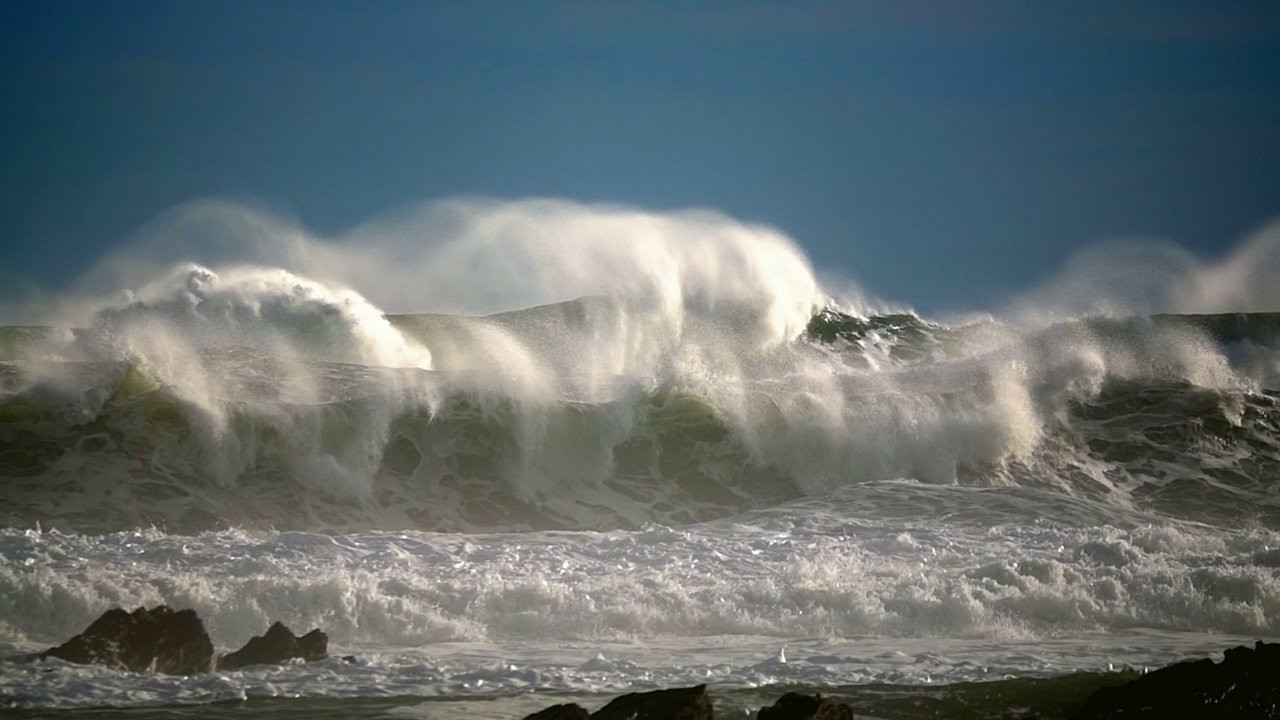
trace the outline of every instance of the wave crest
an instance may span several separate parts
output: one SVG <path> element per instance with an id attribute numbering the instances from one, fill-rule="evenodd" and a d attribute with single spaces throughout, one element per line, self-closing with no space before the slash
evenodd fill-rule
<path id="1" fill-rule="evenodd" d="M 492 316 L 413 315 L 369 318 L 364 306 L 322 301 L 313 287 L 265 282 L 285 275 L 254 271 L 229 282 L 204 275 L 178 287 L 198 301 L 139 299 L 104 313 L 92 329 L 69 331 L 23 327 L 4 328 L 0 425 L 0 505 L 12 525 L 40 524 L 103 531 L 157 523 L 181 532 L 228 526 L 291 528 L 468 530 L 627 527 L 704 521 L 866 481 L 891 479 L 1032 486 L 1176 513 L 1211 495 L 1223 517 L 1262 497 L 1280 465 L 1273 393 L 1278 316 L 1169 316 L 1075 321 L 1032 330 L 990 322 L 950 327 L 906 314 L 858 317 L 827 309 L 814 314 L 804 335 L 785 345 L 762 347 L 737 339 L 734 312 L 690 314 L 679 335 L 650 346 L 662 317 L 611 298 L 593 298 Z M 351 362 L 344 348 L 388 339 L 393 349 L 432 348 L 432 367 Z M 217 300 L 217 294 L 255 282 L 270 290 L 259 305 Z"/>

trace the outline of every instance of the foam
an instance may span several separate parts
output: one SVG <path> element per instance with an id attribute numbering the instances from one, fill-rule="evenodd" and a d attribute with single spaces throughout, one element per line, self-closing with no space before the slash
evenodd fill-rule
<path id="1" fill-rule="evenodd" d="M 223 523 L 248 527 L 446 530 L 633 527 L 649 521 L 680 523 L 711 519 L 853 484 L 903 477 L 937 483 L 1026 485 L 1096 496 L 1129 508 L 1135 491 L 1197 482 L 1218 493 L 1223 514 L 1266 488 L 1245 481 L 1280 456 L 1268 442 L 1270 399 L 1201 331 L 1140 321 L 1089 321 L 1018 334 L 976 329 L 982 340 L 943 344 L 933 359 L 864 366 L 851 348 L 839 353 L 802 341 L 770 349 L 727 353 L 713 323 L 675 347 L 637 345 L 633 326 L 619 333 L 618 345 L 652 353 L 645 374 L 584 373 L 608 352 L 578 354 L 575 350 L 611 344 L 603 329 L 652 320 L 602 300 L 489 318 L 419 317 L 375 322 L 376 332 L 395 335 L 391 348 L 436 347 L 437 369 L 376 367 L 273 352 L 239 343 L 256 333 L 274 337 L 275 326 L 251 320 L 243 333 L 203 332 L 200 321 L 149 331 L 167 313 L 137 300 L 102 322 L 111 332 L 80 343 L 80 353 L 116 359 L 71 363 L 23 360 L 10 363 L 9 421 L 0 430 L 11 466 L 42 480 L 4 486 L 0 496 L 30 522 L 95 532 L 156 523 L 193 532 Z M 341 348 L 369 335 L 347 330 L 313 339 L 313 345 Z M 608 369 L 635 365 L 634 355 L 602 361 Z M 1206 467 L 1210 484 L 1191 469 Z"/>
<path id="2" fill-rule="evenodd" d="M 338 647 L 381 647 L 452 641 L 614 642 L 701 636 L 837 637 L 878 636 L 1028 638 L 1140 628 L 1237 634 L 1273 634 L 1280 589 L 1266 555 L 1280 540 L 1273 532 L 1216 530 L 1205 526 L 1086 525 L 1028 522 L 1019 507 L 994 524 L 976 510 L 995 493 L 953 488 L 942 494 L 953 521 L 937 525 L 926 502 L 905 519 L 863 496 L 859 505 L 842 494 L 780 514 L 673 530 L 658 526 L 632 532 L 495 535 L 349 535 L 215 533 L 190 537 L 150 531 L 100 537 L 5 531 L 0 583 L 11 602 L 11 642 L 50 643 L 80 629 L 107 607 L 167 604 L 195 608 L 203 616 L 217 645 L 234 646 L 282 616 L 298 627 L 323 626 Z M 913 490 L 901 485 L 876 489 L 885 502 L 898 503 Z M 1042 507 L 1052 495 L 1027 496 Z"/>
<path id="3" fill-rule="evenodd" d="M 663 213 L 564 202 L 455 200 L 425 205 L 326 240 L 263 210 L 229 203 L 197 203 L 161 218 L 83 278 L 73 302 L 49 307 L 60 314 L 76 303 L 86 327 L 22 340 L 4 364 L 6 412 L 15 417 L 0 433 L 30 483 L 0 487 L 0 498 L 16 522 L 102 532 L 153 523 L 188 532 L 226 526 L 336 530 L 610 528 L 703 521 L 860 483 L 906 478 L 927 482 L 1049 487 L 1130 507 L 1138 489 L 1170 486 L 1206 456 L 1244 467 L 1243 447 L 1266 460 L 1263 388 L 1280 366 L 1265 343 L 1231 350 L 1196 324 L 1103 316 L 1055 323 L 987 319 L 949 328 L 908 314 L 843 320 L 828 307 L 827 326 L 858 328 L 819 343 L 804 333 L 827 296 L 797 245 L 779 231 L 706 212 Z M 1228 449 L 1201 448 L 1190 434 L 1169 459 L 1154 450 L 1162 423 L 1183 427 L 1221 417 L 1250 433 L 1218 435 Z M 1153 451 L 1136 464 L 1098 455 L 1089 444 L 1117 445 L 1112 428 L 1124 424 Z M 523 308 L 485 317 L 451 314 L 387 316 L 394 309 L 506 309 Z M 1270 258 L 1265 232 L 1239 256 Z M 1205 268 L 1176 258 L 1161 266 L 1207 277 Z M 1153 407 L 1136 402 L 1162 389 L 1182 388 Z M 1101 407 L 1114 414 L 1103 423 L 1090 416 Z"/>

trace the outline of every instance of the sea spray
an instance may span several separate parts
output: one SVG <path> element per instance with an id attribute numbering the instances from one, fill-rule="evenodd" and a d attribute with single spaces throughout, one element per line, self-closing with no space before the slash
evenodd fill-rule
<path id="1" fill-rule="evenodd" d="M 174 211 L 86 275 L 76 307 L 87 313 L 75 329 L 12 328 L 6 331 L 0 473 L 17 480 L 0 486 L 0 505 L 13 524 L 102 531 L 153 523 L 181 531 L 240 526 L 320 530 L 602 528 L 703 521 L 861 483 L 884 480 L 1042 487 L 1139 507 L 1169 483 L 1165 453 L 1196 466 L 1205 441 L 1186 434 L 1163 454 L 1120 466 L 1116 448 L 1180 424 L 1223 428 L 1210 451 L 1230 465 L 1247 448 L 1265 469 L 1274 455 L 1257 435 L 1270 427 L 1275 335 L 1264 320 L 1223 333 L 1227 320 L 1098 316 L 1062 321 L 981 319 L 947 325 L 905 312 L 844 312 L 823 292 L 802 253 L 778 231 L 705 212 L 663 214 L 552 201 L 451 201 L 424 206 L 333 240 L 317 239 L 286 220 L 229 203 L 205 203 Z M 389 313 L 411 301 L 419 311 L 517 301 L 555 301 L 487 315 Z M 1218 286 L 1238 259 L 1214 267 L 1166 262 L 1164 273 Z M 1263 233 L 1243 252 L 1257 257 L 1273 236 Z M 1117 424 L 1130 428 L 1124 443 L 1108 439 Z M 1258 467 L 1240 474 L 1257 484 Z"/>
<path id="2" fill-rule="evenodd" d="M 601 298 L 489 317 L 395 316 L 378 322 L 403 347 L 437 348 L 434 369 L 341 363 L 307 356 L 270 327 L 200 335 L 134 304 L 123 321 L 80 332 L 82 352 L 117 359 L 69 363 L 14 361 L 5 365 L 12 386 L 5 405 L 6 471 L 20 480 L 2 488 L 13 521 L 74 529 L 109 529 L 156 521 L 178 530 L 233 525 L 327 529 L 598 528 L 701 521 L 859 483 L 900 478 L 929 482 L 1045 486 L 1088 497 L 1107 492 L 1119 506 L 1167 482 L 1167 473 L 1151 463 L 1169 454 L 1195 466 L 1205 451 L 1228 460 L 1251 448 L 1250 464 L 1274 462 L 1266 441 L 1274 399 L 1234 369 L 1214 339 L 1194 324 L 1097 320 L 1015 334 L 1006 327 L 992 346 L 988 327 L 948 328 L 949 340 L 921 340 L 911 328 L 880 332 L 871 345 L 850 333 L 825 342 L 816 330 L 785 345 L 723 350 L 741 337 L 702 318 L 688 323 L 700 332 L 659 350 L 644 374 L 587 373 L 575 348 L 625 336 L 646 321 Z M 1157 440 L 1185 423 L 1188 433 L 1168 449 L 1133 466 L 1116 448 Z M 931 346 L 927 361 L 917 347 L 867 364 L 862 355 L 918 342 Z M 260 334 L 273 339 L 269 350 L 248 343 Z M 1110 438 L 1115 427 L 1128 427 L 1120 445 Z M 1192 428 L 1219 429 L 1197 439 Z"/>
<path id="3" fill-rule="evenodd" d="M 1116 288 L 1101 270 L 1002 313 L 927 319 L 905 308 L 832 298 L 795 245 L 778 231 L 707 213 L 659 213 L 552 201 L 436 202 L 326 240 L 264 211 L 222 202 L 185 207 L 159 220 L 26 323 L 0 328 L 0 514 L 0 651 L 18 655 L 63 641 L 109 607 L 166 604 L 198 610 L 218 648 L 236 647 L 273 620 L 321 628 L 358 661 L 165 679 L 47 663 L 9 665 L 0 676 L 1 702 L 31 708 L 130 707 L 237 700 L 299 714 L 385 712 L 387 694 L 419 713 L 518 718 L 530 687 L 587 696 L 707 682 L 737 710 L 784 683 L 831 692 L 855 683 L 917 703 L 920 685 L 1017 677 L 1032 693 L 1072 671 L 1162 664 L 1278 632 L 1280 316 L 1266 311 L 1270 236 L 1265 232 L 1219 263 L 1191 262 L 1176 250 L 1151 281 Z M 1108 271 L 1116 251 L 1100 248 L 1092 266 Z M 202 712 L 244 712 L 237 702 L 204 705 Z"/>

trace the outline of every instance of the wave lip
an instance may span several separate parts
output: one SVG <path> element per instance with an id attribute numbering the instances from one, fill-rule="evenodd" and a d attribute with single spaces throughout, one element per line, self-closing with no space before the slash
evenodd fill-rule
<path id="1" fill-rule="evenodd" d="M 683 304 L 678 315 L 633 297 L 599 296 L 493 315 L 385 315 L 357 294 L 277 270 L 188 267 L 103 310 L 82 330 L 11 326 L 0 331 L 0 510 L 13 525 L 104 531 L 155 524 L 190 532 L 221 527 L 467 531 L 471 530 L 596 529 L 703 522 L 867 482 L 891 480 L 1041 488 L 1130 507 L 1219 522 L 1241 512 L 1268 526 L 1278 521 L 1269 487 L 1280 466 L 1275 419 L 1280 314 L 1100 317 L 1026 327 L 990 320 L 950 326 L 906 313 L 860 316 L 819 308 L 795 338 L 762 341 L 758 324 L 772 305 L 727 298 Z"/>

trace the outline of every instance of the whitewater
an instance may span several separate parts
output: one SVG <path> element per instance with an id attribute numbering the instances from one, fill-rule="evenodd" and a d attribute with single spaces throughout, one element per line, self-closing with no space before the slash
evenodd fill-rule
<path id="1" fill-rule="evenodd" d="M 554 200 L 429 202 L 326 239 L 265 208 L 220 201 L 185 205 L 157 219 L 63 290 L 7 298 L 0 340 L 0 714 L 156 718 L 183 707 L 211 716 L 513 718 L 565 700 L 595 707 L 619 692 L 708 683 L 719 716 L 746 717 L 791 686 L 837 695 L 873 717 L 1000 717 L 1016 693 L 1045 696 L 1073 673 L 1150 667 L 1280 635 L 1280 230 L 1265 227 L 1223 258 L 1202 262 L 1169 243 L 1113 243 L 1086 250 L 1053 279 L 989 312 L 930 317 L 863 295 L 853 283 L 814 268 L 798 244 L 778 230 L 707 211 L 659 212 Z M 144 675 L 21 657 L 67 640 L 108 608 L 160 605 L 196 609 L 219 650 L 234 649 L 275 621 L 329 633 L 331 661 L 183 677 Z"/>

